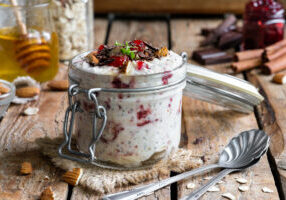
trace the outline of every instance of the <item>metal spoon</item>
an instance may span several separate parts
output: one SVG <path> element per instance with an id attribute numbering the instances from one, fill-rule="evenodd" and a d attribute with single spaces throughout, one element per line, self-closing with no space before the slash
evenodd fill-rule
<path id="1" fill-rule="evenodd" d="M 237 169 L 225 169 L 220 172 L 214 177 L 206 184 L 199 188 L 195 191 L 188 195 L 180 199 L 181 200 L 196 200 L 200 198 L 210 187 L 214 185 L 218 182 L 224 177 L 228 174 L 233 172 L 236 171 L 240 171 L 247 168 L 252 166 L 256 164 L 261 159 L 259 158 L 254 160 L 251 163 L 243 168 Z"/>
<path id="2" fill-rule="evenodd" d="M 237 156 L 235 160 L 236 162 L 241 164 L 245 163 L 245 166 L 240 168 L 234 169 L 230 168 L 222 170 L 218 175 L 212 178 L 209 182 L 187 196 L 180 199 L 181 200 L 196 200 L 202 196 L 210 187 L 214 185 L 225 176 L 230 173 L 235 171 L 239 171 L 248 167 L 252 166 L 257 163 L 267 150 L 269 145 L 270 139 L 263 131 L 257 131 L 252 130 L 248 134 L 244 133 L 241 134 L 237 137 L 232 139 L 228 146 L 224 150 L 221 155 L 223 156 L 224 161 L 229 162 L 225 160 L 227 160 L 230 154 L 228 153 L 234 149 L 238 152 L 236 156 Z M 248 145 L 244 147 L 244 141 L 248 141 Z M 250 161 L 249 158 L 253 158 Z"/>
<path id="3" fill-rule="evenodd" d="M 270 139 L 268 135 L 262 130 L 257 130 L 253 129 L 253 130 L 246 131 L 241 133 L 236 137 L 233 138 L 220 155 L 218 163 L 206 166 L 187 172 L 178 175 L 164 180 L 139 187 L 133 190 L 121 192 L 104 196 L 101 200 L 131 200 L 136 199 L 140 197 L 148 195 L 153 192 L 157 190 L 173 183 L 190 177 L 195 174 L 200 173 L 204 171 L 216 168 L 224 168 L 234 170 L 240 170 L 248 166 L 253 162 L 254 162 L 264 154 L 267 149 L 269 145 Z"/>

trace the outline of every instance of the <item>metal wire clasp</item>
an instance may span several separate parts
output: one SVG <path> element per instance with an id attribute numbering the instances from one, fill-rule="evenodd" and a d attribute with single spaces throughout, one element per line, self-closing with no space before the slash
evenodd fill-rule
<path id="1" fill-rule="evenodd" d="M 100 138 L 105 128 L 107 119 L 106 110 L 103 106 L 99 105 L 96 95 L 96 92 L 98 92 L 102 89 L 98 88 L 93 88 L 88 90 L 84 90 L 80 88 L 77 84 L 74 84 L 69 87 L 68 92 L 68 96 L 69 106 L 66 111 L 65 116 L 63 128 L 64 136 L 64 142 L 60 146 L 58 150 L 59 155 L 64 158 L 76 161 L 83 162 L 92 162 L 96 160 L 94 153 L 96 147 L 96 143 Z M 71 145 L 73 128 L 74 126 L 74 121 L 75 113 L 81 111 L 79 101 L 73 102 L 74 97 L 80 93 L 85 93 L 90 101 L 93 101 L 94 105 L 95 105 L 93 115 L 93 123 L 92 136 L 92 140 L 89 146 L 89 154 L 83 153 L 72 149 Z M 74 155 L 78 157 L 76 157 L 63 153 L 63 149 L 64 149 L 67 144 L 67 149 L 69 153 Z M 97 119 L 99 119 L 102 121 L 97 133 Z M 70 118 L 70 122 L 68 122 Z M 70 115 L 71 112 L 71 117 Z"/>

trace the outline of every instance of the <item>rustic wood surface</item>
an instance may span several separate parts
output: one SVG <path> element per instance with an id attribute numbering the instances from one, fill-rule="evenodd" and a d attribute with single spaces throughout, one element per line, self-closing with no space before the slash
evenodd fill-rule
<path id="1" fill-rule="evenodd" d="M 260 91 L 264 96 L 266 100 L 258 107 L 259 121 L 264 130 L 271 136 L 271 143 L 270 148 L 272 155 L 273 155 L 278 166 L 278 171 L 279 173 L 284 194 L 286 194 L 286 151 L 285 147 L 286 143 L 286 91 L 286 87 L 281 85 L 276 84 L 272 82 L 272 76 L 265 76 L 260 74 L 259 70 L 254 70 L 247 74 L 248 79 L 258 87 Z M 284 165 L 284 171 L 282 168 Z"/>
<path id="2" fill-rule="evenodd" d="M 243 13 L 245 4 L 249 0 L 204 0 L 203 2 L 200 0 L 140 0 L 94 0 L 94 7 L 95 13 L 107 13 L 111 12 L 128 13 L 136 13 L 140 12 L 149 13 L 180 13 L 189 14 L 196 13 L 213 14 L 232 13 L 236 13 L 240 14 Z"/>
<path id="3" fill-rule="evenodd" d="M 51 185 L 58 199 L 100 199 L 97 195 L 80 187 L 68 188 L 66 184 L 59 180 L 62 171 L 53 167 L 48 158 L 42 156 L 35 145 L 34 140 L 41 137 L 56 137 L 61 134 L 64 109 L 67 105 L 66 92 L 51 92 L 44 89 L 38 101 L 24 105 L 10 107 L 7 114 L 0 124 L 0 199 L 37 199 L 45 187 Z M 246 115 L 227 110 L 221 107 L 184 97 L 183 104 L 183 117 L 181 146 L 192 149 L 195 156 L 199 156 L 207 163 L 215 162 L 220 152 L 230 139 L 241 131 L 259 127 L 254 114 Z M 272 143 L 278 145 L 271 145 L 271 151 L 277 161 L 285 158 L 285 135 L 286 129 L 284 120 L 286 119 L 285 110 L 280 108 L 285 108 L 285 87 L 280 86 L 270 83 L 271 77 L 262 76 L 258 73 L 253 72 L 247 77 L 262 90 L 267 98 L 264 104 L 258 107 L 259 120 L 264 128 L 272 137 Z M 272 174 L 266 155 L 257 165 L 245 171 L 227 176 L 222 184 L 218 185 L 220 192 L 209 192 L 203 196 L 203 199 L 222 199 L 221 194 L 225 192 L 230 192 L 235 195 L 237 199 L 269 199 L 274 200 L 279 199 Z M 165 21 L 141 21 L 127 20 L 121 21 L 115 20 L 112 24 L 109 35 L 108 44 L 118 41 L 131 40 L 136 38 L 151 41 L 154 45 L 169 46 L 168 25 Z M 170 21 L 171 39 L 171 45 L 173 50 L 178 52 L 185 51 L 189 54 L 196 48 L 201 38 L 198 34 L 201 27 L 215 27 L 221 20 L 203 20 L 178 19 Z M 203 177 L 212 176 L 217 172 L 213 172 L 198 176 L 163 189 L 141 199 L 178 199 L 192 191 L 186 188 L 186 183 L 193 182 L 197 187 L 206 182 Z M 95 19 L 95 46 L 103 43 L 106 37 L 107 20 L 101 19 Z M 19 168 L 22 161 L 29 161 L 33 164 L 34 170 L 31 176 L 19 176 Z M 239 184 L 235 181 L 234 177 L 243 177 L 247 179 L 250 190 L 243 193 L 238 191 Z M 28 117 L 22 115 L 23 110 L 29 106 L 39 107 L 40 111 L 37 115 Z M 207 67 L 220 72 L 230 73 L 231 71 L 228 65 L 217 65 Z M 57 79 L 66 78 L 66 67 L 62 66 Z M 263 186 L 270 188 L 275 192 L 267 194 L 260 191 Z M 279 169 L 282 180 L 286 181 L 285 171 Z M 278 94 L 274 91 L 282 91 Z M 198 142 L 194 142 L 199 138 Z"/>
<path id="4" fill-rule="evenodd" d="M 258 128 L 254 114 L 247 115 L 228 110 L 219 106 L 214 105 L 185 97 L 183 103 L 183 116 L 187 140 L 185 147 L 192 149 L 194 156 L 203 156 L 207 163 L 212 163 L 218 159 L 219 154 L 232 137 L 243 131 Z M 273 193 L 265 195 L 261 190 L 264 185 L 276 191 L 273 177 L 265 154 L 257 165 L 242 172 L 232 174 L 225 178 L 223 183 L 216 185 L 220 188 L 221 192 L 208 192 L 201 199 L 219 199 L 222 193 L 230 192 L 238 199 L 279 199 L 277 191 Z M 203 38 L 199 34 L 202 27 L 214 27 L 221 21 L 219 20 L 188 20 L 171 20 L 172 49 L 177 52 L 181 52 L 186 50 L 190 56 L 192 51 L 198 48 L 199 43 Z M 192 182 L 199 186 L 206 182 L 203 177 L 216 175 L 214 173 L 210 173 L 197 177 L 181 182 L 178 186 L 179 198 L 191 192 L 186 187 L 187 183 Z M 241 193 L 238 189 L 239 183 L 236 182 L 235 177 L 243 177 L 248 180 L 249 191 Z M 231 72 L 228 64 L 208 66 L 206 67 L 222 73 L 227 73 Z M 237 77 L 242 78 L 242 76 Z"/>

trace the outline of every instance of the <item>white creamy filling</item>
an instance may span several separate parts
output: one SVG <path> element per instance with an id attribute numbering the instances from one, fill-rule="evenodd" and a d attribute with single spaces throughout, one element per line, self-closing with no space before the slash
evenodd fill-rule
<path id="1" fill-rule="evenodd" d="M 137 61 L 133 61 L 130 63 L 131 67 L 131 69 L 128 73 L 128 75 L 138 75 L 151 74 L 174 70 L 176 68 L 182 64 L 182 57 L 172 51 L 169 51 L 169 55 L 165 57 L 161 57 L 160 59 L 156 58 L 151 61 L 143 61 L 144 63 L 148 65 L 149 69 L 145 67 L 143 67 L 139 70 L 137 65 Z M 108 75 L 112 75 L 120 73 L 119 69 L 118 67 L 108 66 L 107 65 L 103 66 L 91 66 L 89 63 L 85 62 L 78 62 L 76 65 L 78 68 L 91 73 Z"/>

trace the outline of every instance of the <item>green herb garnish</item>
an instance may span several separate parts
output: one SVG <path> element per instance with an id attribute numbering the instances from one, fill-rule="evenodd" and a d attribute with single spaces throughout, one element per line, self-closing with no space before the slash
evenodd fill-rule
<path id="1" fill-rule="evenodd" d="M 122 44 L 116 41 L 115 44 L 115 46 L 124 46 Z"/>
<path id="2" fill-rule="evenodd" d="M 123 45 L 119 43 L 116 41 L 115 44 L 115 46 L 122 46 L 122 48 L 120 49 L 123 54 L 128 56 L 133 60 L 134 60 L 136 56 L 135 53 L 137 51 L 134 51 L 130 50 L 131 47 L 127 41 L 125 44 L 126 45 Z"/>

